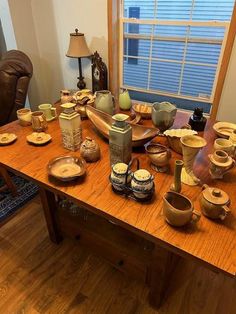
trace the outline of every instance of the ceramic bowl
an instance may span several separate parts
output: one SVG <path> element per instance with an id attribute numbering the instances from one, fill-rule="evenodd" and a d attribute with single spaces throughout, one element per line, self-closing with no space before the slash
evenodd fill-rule
<path id="1" fill-rule="evenodd" d="M 86 163 L 84 159 L 80 157 L 66 156 L 60 156 L 51 160 L 48 164 L 47 168 L 48 174 L 62 181 L 70 181 L 78 178 L 85 174 L 86 170 Z"/>
<path id="2" fill-rule="evenodd" d="M 109 131 L 111 127 L 114 122 L 111 115 L 96 109 L 90 106 L 86 106 L 86 110 L 88 117 L 93 124 L 104 137 L 108 139 L 109 137 Z M 130 123 L 130 124 L 132 128 L 132 146 L 135 147 L 143 146 L 146 143 L 155 137 L 159 134 L 159 130 L 156 128 L 148 127 Z"/>
<path id="3" fill-rule="evenodd" d="M 167 138 L 169 145 L 174 151 L 180 154 L 182 154 L 182 147 L 180 142 L 180 138 L 186 135 L 193 135 L 197 134 L 197 132 L 193 130 L 189 129 L 173 129 L 169 130 L 165 130 L 164 134 Z"/>
<path id="4" fill-rule="evenodd" d="M 140 116 L 144 119 L 151 119 L 152 110 L 152 106 L 151 104 L 141 103 L 137 103 L 132 106 L 132 107 L 134 111 L 138 114 L 140 114 Z"/>
<path id="5" fill-rule="evenodd" d="M 44 132 L 33 132 L 33 133 L 27 136 L 26 138 L 29 143 L 36 145 L 43 145 L 47 143 L 52 139 L 51 135 Z"/>
<path id="6" fill-rule="evenodd" d="M 235 129 L 236 131 L 236 124 L 227 122 L 218 122 L 213 125 L 213 128 L 216 134 L 220 137 L 228 139 L 231 134 Z"/>
<path id="7" fill-rule="evenodd" d="M 17 136 L 13 133 L 1 133 L 0 136 L 0 145 L 8 145 L 14 142 L 17 138 Z"/>

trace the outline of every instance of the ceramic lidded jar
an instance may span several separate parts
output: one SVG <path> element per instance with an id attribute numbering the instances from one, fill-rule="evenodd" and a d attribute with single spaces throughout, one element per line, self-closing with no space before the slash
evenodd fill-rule
<path id="1" fill-rule="evenodd" d="M 220 189 L 207 186 L 208 185 L 203 185 L 203 189 L 202 193 L 200 197 L 200 203 L 203 214 L 208 217 L 212 219 L 216 219 L 220 218 L 223 221 L 230 212 L 230 210 L 227 205 L 230 203 L 229 197 L 226 192 Z"/>
<path id="2" fill-rule="evenodd" d="M 138 169 L 140 170 L 136 170 L 132 175 L 131 183 L 131 187 L 136 198 L 141 199 L 145 199 L 152 191 L 154 187 L 154 176 L 149 173 L 146 169 Z"/>
<path id="3" fill-rule="evenodd" d="M 123 187 L 126 183 L 129 183 L 130 183 L 131 179 L 131 172 L 132 171 L 128 170 L 128 165 L 124 163 L 117 163 L 113 165 L 112 166 L 112 170 L 110 178 L 112 183 L 113 188 L 119 191 L 122 191 Z M 126 176 L 127 178 L 127 182 L 126 181 Z"/>
<path id="4" fill-rule="evenodd" d="M 100 149 L 97 143 L 92 139 L 90 137 L 86 137 L 85 141 L 81 144 L 80 151 L 80 155 L 88 162 L 95 162 L 99 160 L 100 158 Z"/>

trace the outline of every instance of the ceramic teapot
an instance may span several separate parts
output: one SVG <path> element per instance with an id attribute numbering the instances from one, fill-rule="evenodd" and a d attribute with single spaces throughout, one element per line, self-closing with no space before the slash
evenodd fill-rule
<path id="1" fill-rule="evenodd" d="M 223 221 L 230 212 L 230 210 L 227 205 L 229 205 L 230 202 L 229 197 L 226 192 L 220 189 L 211 187 L 210 187 L 206 184 L 202 186 L 203 190 L 200 197 L 200 203 L 202 211 L 203 214 L 208 217 L 212 219 L 216 219 L 220 218 Z"/>
<path id="2" fill-rule="evenodd" d="M 152 113 L 152 121 L 155 126 L 159 128 L 161 132 L 165 131 L 173 125 L 177 110 L 176 106 L 168 102 L 164 102 L 158 103 L 160 102 L 156 102 L 153 104 Z"/>
<path id="3" fill-rule="evenodd" d="M 114 97 L 109 90 L 102 90 L 100 91 L 96 91 L 95 94 L 95 105 L 96 109 L 100 110 L 109 114 L 113 115 L 115 107 Z"/>
<path id="4" fill-rule="evenodd" d="M 86 137 L 85 141 L 81 144 L 80 151 L 80 155 L 88 162 L 95 162 L 100 159 L 100 149 L 98 145 L 95 141 L 96 140 L 91 139 L 90 137 Z"/>

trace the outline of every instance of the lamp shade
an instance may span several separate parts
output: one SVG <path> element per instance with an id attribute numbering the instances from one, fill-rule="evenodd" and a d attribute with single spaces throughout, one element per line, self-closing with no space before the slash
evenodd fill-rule
<path id="1" fill-rule="evenodd" d="M 83 33 L 79 33 L 77 28 L 76 30 L 75 28 L 75 33 L 70 33 L 70 40 L 69 47 L 68 51 L 66 55 L 68 57 L 76 58 L 83 57 L 87 57 L 92 55 L 88 48 L 85 38 Z"/>

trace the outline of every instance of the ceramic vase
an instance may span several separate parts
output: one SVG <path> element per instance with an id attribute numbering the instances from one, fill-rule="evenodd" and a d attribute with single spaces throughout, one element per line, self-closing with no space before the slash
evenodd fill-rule
<path id="1" fill-rule="evenodd" d="M 95 94 L 95 105 L 96 109 L 100 110 L 107 113 L 111 115 L 113 115 L 115 107 L 114 97 L 112 95 L 110 91 L 106 90 L 102 90 L 100 91 L 96 91 Z"/>
<path id="2" fill-rule="evenodd" d="M 128 110 L 130 109 L 132 105 L 128 90 L 124 90 L 124 91 L 120 93 L 119 98 L 119 106 L 121 110 Z"/>
<path id="3" fill-rule="evenodd" d="M 195 175 L 193 171 L 193 166 L 195 158 L 201 148 L 203 148 L 207 144 L 205 140 L 202 137 L 194 135 L 187 135 L 185 136 L 184 136 L 180 139 L 182 147 L 183 154 L 184 168 L 182 169 L 181 178 L 181 182 L 187 185 L 194 186 L 199 184 L 200 180 Z"/>
<path id="4" fill-rule="evenodd" d="M 156 102 L 153 104 L 152 113 L 152 121 L 155 126 L 160 129 L 161 132 L 163 132 L 169 128 L 173 125 L 177 110 L 177 108 L 172 104 L 168 102 L 162 102 L 160 103 Z"/>
<path id="5" fill-rule="evenodd" d="M 174 178 L 174 182 L 171 186 L 171 191 L 174 191 L 180 193 L 181 191 L 181 176 L 182 168 L 184 164 L 182 160 L 177 160 L 175 161 Z"/>

